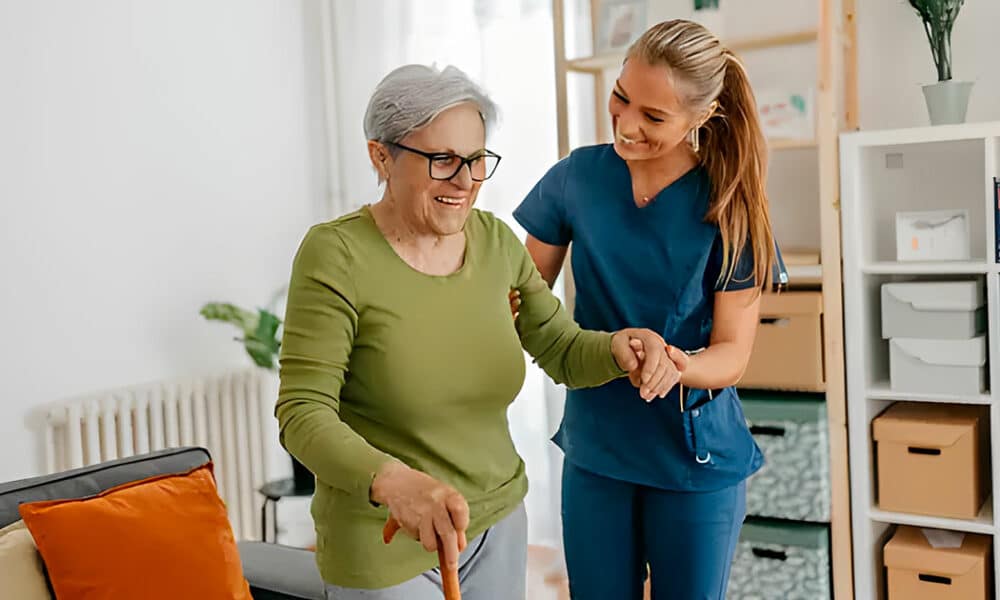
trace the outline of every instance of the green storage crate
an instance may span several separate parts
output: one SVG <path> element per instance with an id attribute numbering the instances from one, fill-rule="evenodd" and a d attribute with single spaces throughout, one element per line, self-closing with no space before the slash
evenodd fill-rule
<path id="1" fill-rule="evenodd" d="M 793 394 L 777 392 L 741 391 L 740 396 L 747 421 L 755 440 L 764 453 L 765 463 L 761 470 L 749 479 L 747 486 L 747 513 L 752 516 L 769 517 L 799 521 L 829 522 L 831 510 L 828 428 L 825 403 L 821 394 Z"/>
<path id="2" fill-rule="evenodd" d="M 795 523 L 753 519 L 744 524 L 734 558 L 726 599 L 731 600 L 830 600 L 831 596 L 829 533 L 827 526 L 807 523 Z"/>

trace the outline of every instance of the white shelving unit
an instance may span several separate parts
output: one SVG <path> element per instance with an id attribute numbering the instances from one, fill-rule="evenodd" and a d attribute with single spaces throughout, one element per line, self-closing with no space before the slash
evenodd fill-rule
<path id="1" fill-rule="evenodd" d="M 1000 485 L 1000 266 L 995 262 L 994 207 L 993 177 L 1000 177 L 1000 122 L 842 134 L 840 145 L 845 336 L 855 589 L 856 599 L 884 598 L 885 590 L 882 549 L 895 525 L 911 525 L 993 535 L 995 548 L 1000 547 L 1000 523 L 993 517 L 1000 512 L 996 493 L 987 500 L 976 520 L 963 520 L 894 513 L 880 510 L 876 503 L 871 421 L 895 401 L 910 401 L 989 405 L 993 485 Z M 888 281 L 975 279 L 985 280 L 987 292 L 989 392 L 971 396 L 899 393 L 889 389 L 888 343 L 880 338 L 880 285 Z M 900 210 L 927 210 L 937 208 L 968 208 L 973 260 L 963 262 L 913 263 L 895 261 L 895 213 Z M 1000 598 L 1000 561 L 994 560 L 996 595 Z"/>

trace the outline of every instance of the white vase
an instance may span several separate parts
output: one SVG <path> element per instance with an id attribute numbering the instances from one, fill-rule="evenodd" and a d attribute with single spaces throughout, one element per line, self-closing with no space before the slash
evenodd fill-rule
<path id="1" fill-rule="evenodd" d="M 973 82 L 966 82 L 949 80 L 923 86 L 923 90 L 931 124 L 935 125 L 964 123 Z"/>

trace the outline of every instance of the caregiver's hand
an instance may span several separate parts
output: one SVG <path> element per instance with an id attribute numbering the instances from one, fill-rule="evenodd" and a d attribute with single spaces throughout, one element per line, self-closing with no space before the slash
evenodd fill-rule
<path id="1" fill-rule="evenodd" d="M 616 332 L 612 338 L 612 352 L 620 368 L 629 371 L 629 379 L 640 391 L 640 396 L 648 402 L 658 397 L 663 398 L 679 381 L 680 375 L 676 367 L 667 355 L 667 345 L 660 335 L 648 329 L 628 328 Z"/>
<path id="2" fill-rule="evenodd" d="M 436 551 L 440 540 L 445 559 L 452 567 L 457 568 L 460 552 L 467 544 L 465 532 L 469 524 L 469 508 L 465 499 L 457 490 L 423 473 L 398 462 L 386 463 L 376 475 L 371 487 L 371 500 L 388 507 L 390 514 L 387 532 L 392 530 L 391 522 L 395 521 L 406 534 L 418 540 L 428 552 Z"/>
<path id="3" fill-rule="evenodd" d="M 675 384 L 679 382 L 690 361 L 690 356 L 686 353 L 675 346 L 666 343 L 666 350 L 668 359 L 672 362 L 677 372 L 677 380 Z M 645 352 L 642 342 L 638 340 L 630 340 L 630 348 L 635 352 L 636 356 L 641 363 L 645 359 Z M 629 373 L 630 381 L 638 388 L 640 384 L 640 371 L 637 369 Z"/>
<path id="4" fill-rule="evenodd" d="M 508 298 L 512 315 L 515 320 L 519 317 L 519 310 L 521 303 L 520 292 L 517 288 L 512 288 L 509 293 Z"/>

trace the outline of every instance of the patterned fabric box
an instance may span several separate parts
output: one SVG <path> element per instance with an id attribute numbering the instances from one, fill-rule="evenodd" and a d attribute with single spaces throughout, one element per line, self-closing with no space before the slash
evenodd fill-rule
<path id="1" fill-rule="evenodd" d="M 747 515 L 817 522 L 829 522 L 831 509 L 828 432 L 825 403 L 821 394 L 785 394 L 778 392 L 758 392 L 740 391 L 742 404 L 754 438 L 764 453 L 765 465 L 747 483 Z"/>
<path id="2" fill-rule="evenodd" d="M 727 596 L 727 600 L 828 600 L 832 597 L 831 592 L 829 548 L 829 532 L 825 525 L 777 522 L 753 519 L 744 524 L 733 562 Z"/>

